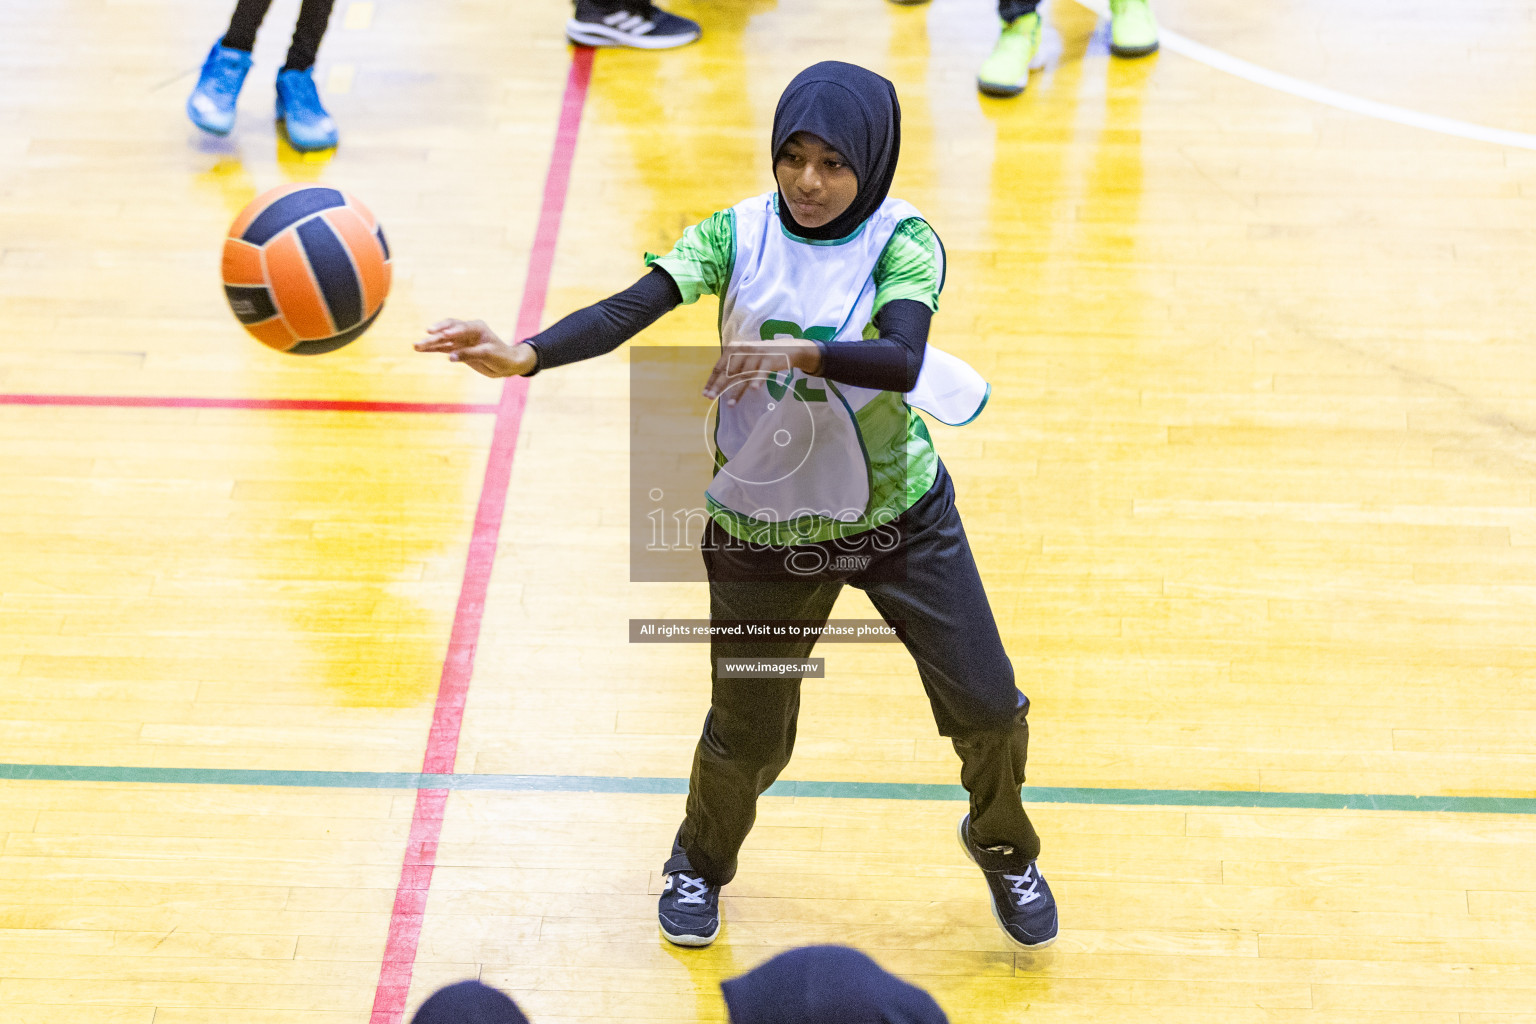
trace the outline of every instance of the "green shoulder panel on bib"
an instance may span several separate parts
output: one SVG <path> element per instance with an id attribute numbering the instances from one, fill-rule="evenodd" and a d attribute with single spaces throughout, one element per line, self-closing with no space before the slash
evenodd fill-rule
<path id="1" fill-rule="evenodd" d="M 645 253 L 645 266 L 659 265 L 672 277 L 679 289 L 684 304 L 693 304 L 703 294 L 721 295 L 730 282 L 736 253 L 736 227 L 734 210 L 728 209 L 716 213 L 698 224 L 688 227 L 671 251 L 665 256 Z"/>
<path id="2" fill-rule="evenodd" d="M 881 254 L 872 275 L 878 290 L 873 304 L 875 314 L 888 302 L 902 298 L 922 302 L 936 313 L 944 275 L 942 247 L 933 229 L 922 219 L 913 217 L 902 221 L 895 229 Z"/>

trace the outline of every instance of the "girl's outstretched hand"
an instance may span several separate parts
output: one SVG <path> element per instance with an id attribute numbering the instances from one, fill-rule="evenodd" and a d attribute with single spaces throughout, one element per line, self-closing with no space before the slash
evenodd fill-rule
<path id="1" fill-rule="evenodd" d="M 786 372 L 793 368 L 813 376 L 820 374 L 822 361 L 821 348 L 812 340 L 781 338 L 771 341 L 740 341 L 728 343 L 723 349 L 703 389 L 703 396 L 711 400 L 723 397 L 726 405 L 733 405 L 750 390 L 762 387 L 768 374 Z"/>
<path id="2" fill-rule="evenodd" d="M 482 321 L 464 321 L 450 318 L 435 323 L 428 330 L 428 336 L 414 345 L 416 352 L 447 352 L 451 361 L 461 362 L 487 377 L 504 377 L 528 374 L 535 369 L 537 356 L 532 347 L 523 343 L 511 345 L 503 341 Z"/>

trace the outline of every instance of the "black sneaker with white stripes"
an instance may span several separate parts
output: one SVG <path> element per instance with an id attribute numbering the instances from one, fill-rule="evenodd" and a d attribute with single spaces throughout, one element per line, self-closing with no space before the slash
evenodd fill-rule
<path id="1" fill-rule="evenodd" d="M 591 47 L 618 46 L 658 49 L 682 46 L 699 38 L 701 31 L 697 22 L 661 10 L 648 0 L 577 0 L 575 16 L 567 22 L 566 33 L 571 42 Z"/>
<path id="2" fill-rule="evenodd" d="M 994 916 L 1006 935 L 1017 945 L 1029 949 L 1043 948 L 1055 940 L 1058 933 L 1058 917 L 1056 903 L 1049 887 L 1034 861 L 1022 866 L 1011 861 L 1012 847 L 983 848 L 976 845 L 969 835 L 969 813 L 959 823 L 958 838 L 968 857 L 980 867 L 987 883 Z"/>

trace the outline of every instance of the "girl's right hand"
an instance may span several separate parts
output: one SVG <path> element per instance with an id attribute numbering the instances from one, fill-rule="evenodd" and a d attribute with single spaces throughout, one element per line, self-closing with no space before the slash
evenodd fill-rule
<path id="1" fill-rule="evenodd" d="M 725 404 L 733 406 L 748 392 L 761 387 L 768 374 L 796 369 L 813 376 L 819 376 L 822 370 L 823 354 L 820 345 L 814 340 L 779 338 L 771 341 L 742 340 L 725 343 L 702 391 L 703 397 L 713 400 L 723 397 Z"/>
<path id="2" fill-rule="evenodd" d="M 413 345 L 417 352 L 447 352 L 451 361 L 461 362 L 487 377 L 503 377 L 523 375 L 533 372 L 537 364 L 537 355 L 533 347 L 521 342 L 511 346 L 503 341 L 482 321 L 464 321 L 450 318 L 435 323 L 429 328 L 427 337 Z"/>

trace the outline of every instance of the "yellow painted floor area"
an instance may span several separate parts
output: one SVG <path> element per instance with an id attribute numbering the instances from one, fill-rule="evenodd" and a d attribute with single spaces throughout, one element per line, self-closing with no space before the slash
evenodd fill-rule
<path id="1" fill-rule="evenodd" d="M 770 186 L 767 134 L 781 86 L 809 62 L 848 59 L 892 77 L 903 101 L 905 147 L 894 193 L 922 209 L 946 243 L 950 270 L 932 340 L 984 370 L 994 397 L 974 425 L 933 429 L 1021 684 L 1032 700 L 1031 785 L 1192 792 L 1188 805 L 1044 804 L 1033 807 L 1064 926 L 1056 947 L 1016 954 L 993 923 L 980 880 L 952 839 L 961 804 L 932 800 L 765 797 L 712 949 L 674 950 L 655 931 L 659 870 L 683 808 L 681 795 L 459 791 L 450 796 L 409 1002 L 464 976 L 506 987 L 538 1023 L 725 1021 L 717 982 L 798 943 L 848 941 L 931 990 L 956 1024 L 1113 1021 L 1256 1024 L 1531 1024 L 1536 1021 L 1536 815 L 1201 807 L 1197 794 L 1224 791 L 1536 798 L 1536 287 L 1536 153 L 1382 122 L 1267 89 L 1168 51 L 1138 62 L 1110 58 L 1094 15 L 1066 0 L 1047 14 L 1061 53 L 1014 101 L 978 97 L 973 78 L 997 31 L 986 0 L 899 7 L 879 0 L 675 0 L 706 36 L 679 51 L 597 53 L 544 320 L 625 287 L 692 222 Z M 500 386 L 409 347 L 440 316 L 480 317 L 512 331 L 569 67 L 562 2 L 338 2 L 316 75 L 343 136 L 334 156 L 302 157 L 275 138 L 270 97 L 298 0 L 275 0 L 230 139 L 201 137 L 181 108 L 229 6 L 172 0 L 13 0 L 0 6 L 0 393 L 495 403 Z M 0 405 L 0 764 L 371 772 L 420 771 L 490 441 L 490 415 Z M 0 1020 L 8 1024 L 362 1024 L 368 1022 L 414 805 L 409 789 L 0 780 Z M 629 618 L 706 615 L 703 585 L 629 583 L 627 352 L 532 380 L 456 765 L 464 773 L 684 777 L 708 700 L 704 648 L 627 643 Z M 1528 0 L 1475 0 L 1430 7 L 1375 0 L 1153 0 L 1164 26 L 1268 70 L 1428 114 L 1536 134 L 1536 7 Z M 374 329 L 340 353 L 306 359 L 265 351 L 234 323 L 218 284 L 219 241 L 239 207 L 289 180 L 321 180 L 359 195 L 382 218 L 395 258 L 395 290 Z M 827 679 L 807 686 L 791 780 L 955 784 L 959 769 L 900 647 L 826 645 Z M 633 345 L 710 344 L 717 310 L 711 299 L 669 314 Z M 836 615 L 874 617 L 855 592 Z"/>

